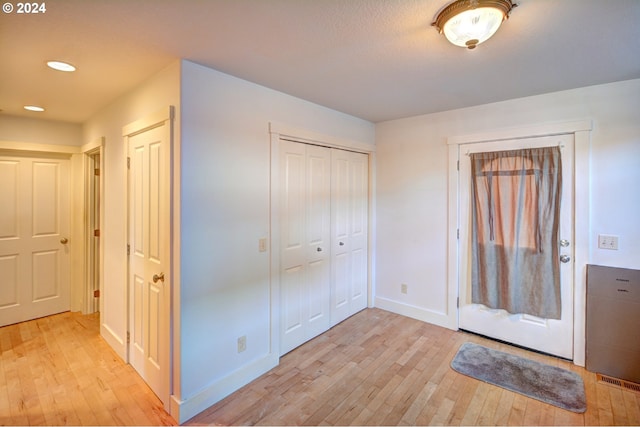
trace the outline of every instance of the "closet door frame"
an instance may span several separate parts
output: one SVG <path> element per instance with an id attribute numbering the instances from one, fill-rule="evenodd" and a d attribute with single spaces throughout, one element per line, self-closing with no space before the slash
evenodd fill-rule
<path id="1" fill-rule="evenodd" d="M 270 220 L 269 241 L 270 271 L 270 288 L 271 292 L 270 303 L 270 317 L 271 321 L 270 330 L 270 354 L 280 355 L 280 331 L 281 299 L 280 288 L 280 243 L 279 204 L 281 195 L 279 186 L 280 178 L 280 153 L 279 146 L 281 139 L 293 142 L 311 144 L 329 148 L 334 148 L 368 154 L 369 181 L 368 192 L 369 201 L 368 214 L 368 235 L 367 250 L 368 254 L 367 281 L 367 307 L 373 307 L 374 296 L 374 290 L 372 285 L 375 281 L 375 272 L 372 267 L 375 259 L 373 244 L 375 240 L 375 230 L 372 226 L 375 222 L 375 146 L 332 136 L 275 122 L 270 122 L 270 155 L 271 159 L 270 178 Z"/>

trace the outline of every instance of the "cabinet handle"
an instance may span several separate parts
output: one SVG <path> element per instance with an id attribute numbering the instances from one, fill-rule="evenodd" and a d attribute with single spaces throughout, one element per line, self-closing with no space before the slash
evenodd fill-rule
<path id="1" fill-rule="evenodd" d="M 339 242 L 340 247 L 341 246 L 344 246 L 344 242 Z"/>
<path id="2" fill-rule="evenodd" d="M 317 252 L 322 252 L 322 248 L 320 247 L 318 247 L 317 250 Z"/>

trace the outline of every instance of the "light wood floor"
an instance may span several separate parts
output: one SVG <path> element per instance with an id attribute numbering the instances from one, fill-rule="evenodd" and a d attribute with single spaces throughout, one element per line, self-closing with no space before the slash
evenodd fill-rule
<path id="1" fill-rule="evenodd" d="M 164 411 L 160 401 L 133 369 L 130 365 L 125 364 L 99 336 L 99 315 L 84 316 L 76 313 L 65 313 L 57 315 L 0 328 L 0 425 L 175 425 L 175 421 Z"/>
<path id="2" fill-rule="evenodd" d="M 192 425 L 484 425 L 640 425 L 640 394 L 596 382 L 595 375 L 566 361 L 516 348 L 462 332 L 455 332 L 377 309 L 367 309 L 284 356 L 279 366 L 187 422 Z M 467 340 L 577 372 L 584 378 L 588 410 L 583 414 L 576 414 L 470 378 L 453 371 L 449 364 L 461 344 Z"/>
<path id="3" fill-rule="evenodd" d="M 377 309 L 367 309 L 283 357 L 279 366 L 187 422 L 192 425 L 481 425 L 640 425 L 640 394 L 596 382 L 595 375 L 565 361 L 516 348 L 464 333 L 451 331 Z M 0 329 L 0 425 L 170 425 L 175 422 L 163 409 L 158 399 L 129 365 L 124 364 L 98 335 L 98 317 L 66 313 Z M 467 340 L 575 371 L 584 378 L 588 408 L 586 414 L 575 414 L 461 375 L 451 369 L 449 363 L 460 345 Z"/>

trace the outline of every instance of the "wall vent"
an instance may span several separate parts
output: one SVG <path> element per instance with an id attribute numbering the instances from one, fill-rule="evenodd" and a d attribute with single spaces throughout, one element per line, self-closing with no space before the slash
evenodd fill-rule
<path id="1" fill-rule="evenodd" d="M 628 381 L 608 376 L 597 373 L 597 381 L 612 385 L 632 391 L 640 393 L 640 384 L 638 384 Z"/>

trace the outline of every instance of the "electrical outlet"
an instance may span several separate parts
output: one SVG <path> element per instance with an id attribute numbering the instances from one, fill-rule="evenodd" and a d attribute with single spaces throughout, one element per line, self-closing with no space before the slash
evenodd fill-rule
<path id="1" fill-rule="evenodd" d="M 618 244 L 619 236 L 611 235 L 604 235 L 600 234 L 602 235 L 598 235 L 598 248 L 602 249 L 617 250 L 618 250 Z"/>
<path id="2" fill-rule="evenodd" d="M 237 352 L 240 353 L 245 351 L 247 347 L 247 340 L 246 336 L 242 336 L 238 338 L 237 343 Z"/>
<path id="3" fill-rule="evenodd" d="M 408 292 L 408 285 L 406 284 L 401 284 L 401 293 L 403 294 L 407 294 Z"/>

